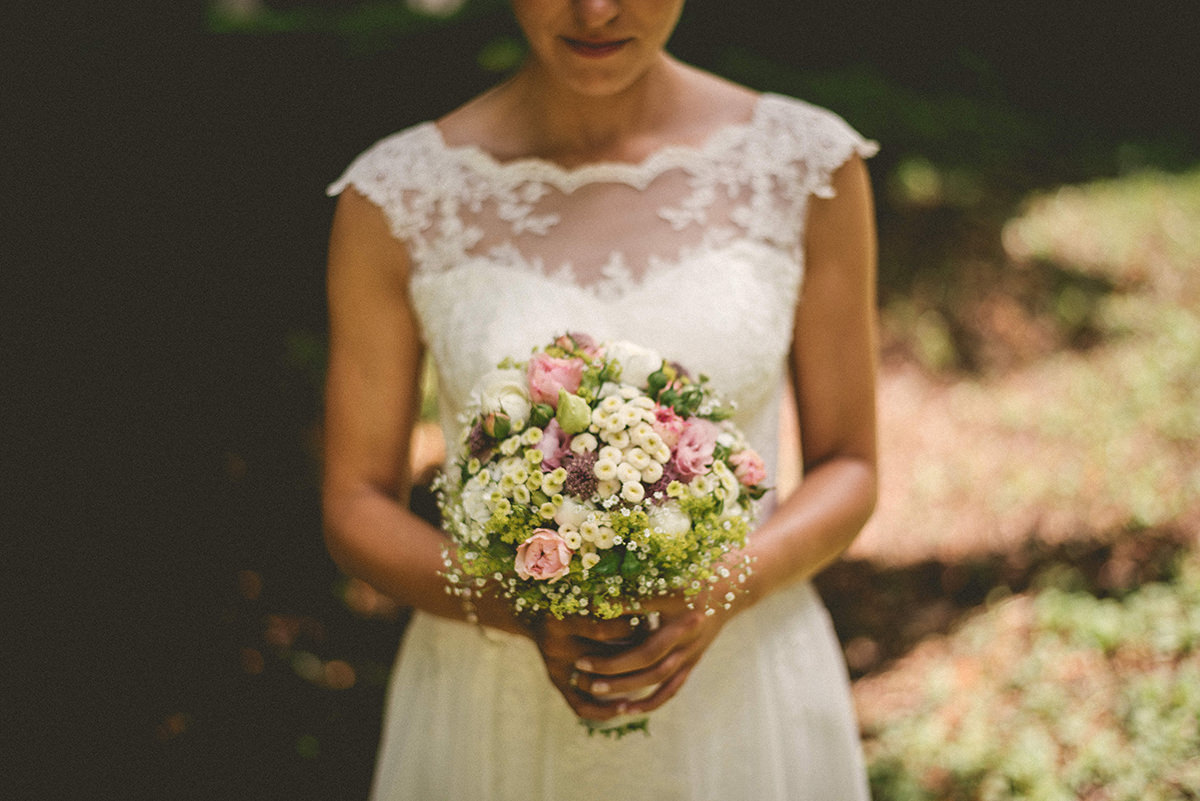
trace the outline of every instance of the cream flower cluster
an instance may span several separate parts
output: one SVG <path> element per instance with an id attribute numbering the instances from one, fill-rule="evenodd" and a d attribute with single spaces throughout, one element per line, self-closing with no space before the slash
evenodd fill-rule
<path id="1" fill-rule="evenodd" d="M 477 458 L 468 459 L 466 466 L 469 477 L 461 489 L 461 508 L 472 525 L 466 527 L 469 541 L 478 542 L 486 537 L 486 524 L 498 516 L 511 514 L 514 504 L 527 506 L 537 501 L 537 511 L 542 520 L 552 520 L 565 500 L 562 492 L 568 473 L 562 466 L 549 471 L 542 470 L 543 454 L 534 447 L 545 434 L 541 428 L 531 427 L 520 434 L 508 437 L 498 445 L 500 457 L 484 464 Z"/>
<path id="2" fill-rule="evenodd" d="M 652 426 L 655 419 L 655 402 L 630 388 L 624 388 L 622 395 L 609 395 L 592 412 L 592 422 L 588 433 L 576 437 L 571 444 L 572 452 L 598 451 L 593 473 L 599 481 L 597 493 L 602 500 L 618 494 L 623 501 L 636 504 L 645 498 L 646 485 L 659 481 L 672 455 L 670 449 Z M 622 396 L 632 394 L 628 399 Z"/>

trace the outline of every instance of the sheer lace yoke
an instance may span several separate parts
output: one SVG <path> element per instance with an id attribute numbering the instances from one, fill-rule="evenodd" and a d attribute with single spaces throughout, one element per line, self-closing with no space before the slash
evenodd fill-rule
<path id="1" fill-rule="evenodd" d="M 698 144 L 677 143 L 664 145 L 639 161 L 602 161 L 568 167 L 540 157 L 525 157 L 503 160 L 476 144 L 449 144 L 435 122 L 427 122 L 418 127 L 431 127 L 442 148 L 448 153 L 458 153 L 464 162 L 470 163 L 480 172 L 501 173 L 507 171 L 520 172 L 526 179 L 533 176 L 568 193 L 585 184 L 595 182 L 620 182 L 642 189 L 660 173 L 667 169 L 685 167 L 698 161 L 705 161 L 747 135 L 760 120 L 764 109 L 771 105 L 770 95 L 760 95 L 748 119 L 722 125 Z"/>
<path id="2" fill-rule="evenodd" d="M 650 272 L 671 268 L 746 240 L 789 254 L 800 270 L 799 248 L 807 197 L 831 195 L 830 175 L 854 150 L 866 155 L 874 149 L 831 113 L 795 100 L 770 94 L 759 97 L 750 120 L 718 128 L 702 145 L 666 145 L 638 163 L 604 162 L 569 168 L 535 157 L 502 162 L 475 145 L 447 145 L 434 122 L 423 123 L 379 142 L 359 158 L 329 190 L 335 194 L 351 183 L 386 212 L 394 233 L 408 245 L 416 274 L 451 272 L 481 258 L 500 268 L 534 273 L 609 296 L 622 294 L 642 283 Z"/>

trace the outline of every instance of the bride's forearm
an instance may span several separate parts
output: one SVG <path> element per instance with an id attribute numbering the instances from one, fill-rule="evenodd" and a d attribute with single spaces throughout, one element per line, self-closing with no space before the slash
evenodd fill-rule
<path id="1" fill-rule="evenodd" d="M 810 470 L 798 487 L 781 502 L 774 512 L 752 536 L 748 549 L 754 561 L 748 584 L 750 599 L 753 603 L 794 582 L 812 577 L 835 559 L 851 544 L 873 512 L 877 494 L 877 475 L 875 466 L 870 461 L 852 457 L 835 457 Z"/>
<path id="2" fill-rule="evenodd" d="M 462 598 L 447 592 L 444 561 L 449 541 L 442 532 L 384 493 L 368 487 L 337 494 L 325 493 L 325 542 L 331 557 L 344 572 L 366 582 L 398 602 L 443 617 L 461 620 L 478 618 L 481 624 L 516 633 L 525 633 L 507 605 L 501 600 L 487 595 L 465 602 Z"/>

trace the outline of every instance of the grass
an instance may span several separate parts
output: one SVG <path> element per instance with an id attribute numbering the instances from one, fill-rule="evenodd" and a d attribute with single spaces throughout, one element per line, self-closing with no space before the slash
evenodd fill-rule
<path id="1" fill-rule="evenodd" d="M 1012 270 L 1060 272 L 1107 288 L 1086 298 L 1075 293 L 1080 281 L 1067 281 L 1042 313 L 1090 323 L 1095 335 L 1083 347 L 1066 347 L 998 374 L 931 380 L 927 373 L 901 371 L 892 388 L 895 420 L 915 420 L 901 440 L 883 525 L 868 533 L 859 551 L 875 559 L 960 558 L 967 552 L 1013 552 L 1023 541 L 1119 542 L 1168 531 L 1189 546 L 1165 579 L 1109 594 L 1089 585 L 1066 563 L 1046 572 L 1033 588 L 981 608 L 953 630 L 924 640 L 906 656 L 856 683 L 875 797 L 881 801 L 940 799 L 1093 799 L 1200 799 L 1200 569 L 1195 540 L 1200 515 L 1200 265 L 1200 172 L 1177 176 L 1143 175 L 1065 188 L 1033 198 L 1003 232 Z"/>
<path id="2" fill-rule="evenodd" d="M 964 549 L 1010 547 L 1031 536 L 1053 541 L 1075 538 L 1111 538 L 1150 528 L 1195 527 L 1200 523 L 1200 370 L 1200 235 L 1178 221 L 1200 218 L 1200 174 L 1178 176 L 1142 176 L 1065 189 L 1035 198 L 1005 229 L 1010 271 L 1068 274 L 1076 279 L 1060 282 L 1059 296 L 1047 298 L 1039 315 L 1010 308 L 1010 328 L 1062 328 L 1049 315 L 1087 316 L 1094 335 L 1080 346 L 1064 341 L 1034 358 L 1013 361 L 1008 368 L 975 375 L 943 373 L 933 379 L 904 360 L 885 380 L 882 408 L 885 446 L 883 507 L 878 516 L 888 530 L 867 532 L 868 550 L 879 554 L 891 547 L 921 556 L 931 552 L 949 555 Z M 922 328 L 890 318 L 885 327 L 909 339 L 908 352 L 920 352 Z M 1093 278 L 1111 289 L 1082 300 L 1078 295 L 1081 278 Z M 1067 311 L 1073 304 L 1088 306 L 1087 311 Z"/>
<path id="3" fill-rule="evenodd" d="M 950 801 L 954 799 L 1092 799 L 1110 801 L 1196 798 L 1200 790 L 1200 731 L 1195 714 L 1200 703 L 1200 565 L 1193 555 L 1169 582 L 1147 584 L 1123 598 L 1101 598 L 1052 586 L 998 603 L 947 638 L 927 641 L 909 660 L 922 670 L 902 669 L 861 682 L 857 695 L 867 709 L 864 719 L 871 777 L 877 799 L 884 801 Z M 878 717 L 869 714 L 872 697 L 896 708 L 888 698 L 905 697 L 903 709 Z"/>

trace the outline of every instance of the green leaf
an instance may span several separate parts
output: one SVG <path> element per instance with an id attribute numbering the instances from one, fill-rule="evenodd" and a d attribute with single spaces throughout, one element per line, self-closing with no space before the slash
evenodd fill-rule
<path id="1" fill-rule="evenodd" d="M 640 574 L 645 568 L 646 561 L 635 551 L 626 551 L 621 563 L 620 569 L 623 576 L 627 578 L 632 578 Z"/>
<path id="2" fill-rule="evenodd" d="M 600 560 L 590 571 L 594 574 L 604 576 L 612 575 L 616 574 L 621 567 L 622 563 L 622 553 L 616 549 L 609 549 L 602 554 Z"/>

